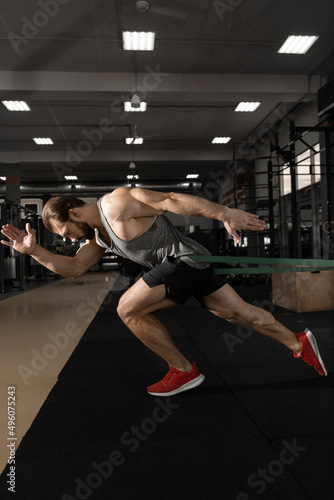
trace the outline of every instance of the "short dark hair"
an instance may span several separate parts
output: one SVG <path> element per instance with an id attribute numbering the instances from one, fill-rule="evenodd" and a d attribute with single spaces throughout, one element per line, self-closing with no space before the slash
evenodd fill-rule
<path id="1" fill-rule="evenodd" d="M 85 205 L 86 203 L 82 200 L 74 196 L 58 196 L 52 198 L 48 200 L 43 209 L 42 215 L 42 219 L 45 226 L 49 231 L 53 232 L 52 224 L 52 220 L 62 223 L 68 222 L 70 218 L 69 215 L 69 210 L 78 207 Z"/>

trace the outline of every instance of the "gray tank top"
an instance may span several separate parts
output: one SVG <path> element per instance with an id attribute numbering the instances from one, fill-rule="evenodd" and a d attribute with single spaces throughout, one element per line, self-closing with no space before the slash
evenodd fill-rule
<path id="1" fill-rule="evenodd" d="M 207 249 L 195 241 L 185 236 L 176 229 L 166 216 L 160 214 L 149 229 L 141 235 L 129 241 L 124 241 L 117 236 L 110 227 L 101 207 L 102 197 L 97 201 L 102 223 L 110 239 L 110 247 L 104 239 L 97 228 L 96 231 L 96 237 L 99 243 L 104 247 L 119 256 L 129 259 L 146 267 L 152 268 L 163 262 L 168 257 L 178 258 L 190 266 L 199 269 L 204 269 L 210 266 L 210 263 L 197 262 L 190 258 L 189 255 L 212 255 Z"/>

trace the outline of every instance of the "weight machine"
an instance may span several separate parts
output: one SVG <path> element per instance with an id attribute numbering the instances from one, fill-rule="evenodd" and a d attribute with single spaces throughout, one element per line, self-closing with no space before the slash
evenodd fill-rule
<path id="1" fill-rule="evenodd" d="M 46 269 L 29 256 L 20 253 L 7 246 L 0 244 L 0 294 L 12 289 L 24 290 L 24 276 L 27 282 L 31 279 L 39 281 L 47 278 Z M 6 224 L 11 224 L 16 227 L 23 230 L 25 223 L 29 222 L 32 229 L 35 233 L 38 244 L 44 247 L 44 228 L 40 216 L 33 211 L 19 204 L 10 201 L 6 201 L 0 205 L 0 213 L 1 227 Z M 6 239 L 2 234 L 0 239 Z"/>

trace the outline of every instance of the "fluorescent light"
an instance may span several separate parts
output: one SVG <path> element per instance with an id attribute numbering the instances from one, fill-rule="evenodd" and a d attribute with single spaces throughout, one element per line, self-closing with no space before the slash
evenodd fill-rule
<path id="1" fill-rule="evenodd" d="M 231 137 L 215 137 L 212 141 L 213 144 L 224 144 L 228 143 L 231 139 Z"/>
<path id="2" fill-rule="evenodd" d="M 53 143 L 52 139 L 50 138 L 33 138 L 34 142 L 38 145 L 52 145 Z"/>
<path id="3" fill-rule="evenodd" d="M 260 105 L 262 103 L 258 102 L 239 102 L 239 103 L 235 109 L 234 111 L 239 112 L 252 112 L 256 110 Z"/>
<path id="4" fill-rule="evenodd" d="M 143 138 L 139 137 L 129 137 L 125 139 L 126 144 L 143 144 Z"/>
<path id="5" fill-rule="evenodd" d="M 127 112 L 138 112 L 138 111 L 142 112 L 146 111 L 147 107 L 147 102 L 140 102 L 140 106 L 138 107 L 134 107 L 132 106 L 130 101 L 126 101 L 125 103 L 124 101 L 124 110 Z"/>
<path id="6" fill-rule="evenodd" d="M 139 179 L 139 176 L 135 174 L 136 175 L 127 175 L 127 179 L 130 180 L 135 179 Z"/>
<path id="7" fill-rule="evenodd" d="M 0 176 L 0 180 L 2 181 L 6 181 L 6 177 Z"/>
<path id="8" fill-rule="evenodd" d="M 3 105 L 10 111 L 30 111 L 30 109 L 27 103 L 23 101 L 2 101 Z"/>
<path id="9" fill-rule="evenodd" d="M 67 175 L 63 177 L 67 180 L 78 180 L 78 177 L 74 175 Z"/>
<path id="10" fill-rule="evenodd" d="M 123 50 L 150 51 L 154 50 L 155 32 L 135 32 L 123 31 Z"/>
<path id="11" fill-rule="evenodd" d="M 186 178 L 191 179 L 195 179 L 199 177 L 199 174 L 187 174 Z"/>
<path id="12" fill-rule="evenodd" d="M 308 51 L 310 47 L 314 44 L 319 37 L 317 36 L 289 36 L 287 39 L 278 51 L 278 53 L 304 54 Z"/>

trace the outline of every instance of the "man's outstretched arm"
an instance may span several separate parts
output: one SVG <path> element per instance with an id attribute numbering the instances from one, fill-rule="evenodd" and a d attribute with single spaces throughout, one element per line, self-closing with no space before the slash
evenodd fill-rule
<path id="1" fill-rule="evenodd" d="M 1 240 L 2 244 L 9 246 L 13 248 L 21 253 L 30 255 L 38 262 L 52 271 L 63 276 L 76 278 L 82 275 L 97 263 L 102 257 L 105 251 L 103 248 L 98 246 L 95 242 L 91 241 L 83 245 L 78 251 L 74 257 L 70 257 L 54 254 L 48 251 L 39 245 L 37 243 L 35 235 L 31 229 L 29 222 L 26 226 L 26 233 L 9 224 L 2 227 L 1 233 L 5 235 L 10 241 L 6 240 Z"/>
<path id="2" fill-rule="evenodd" d="M 156 213 L 162 213 L 168 211 L 178 214 L 188 216 L 201 216 L 216 219 L 224 223 L 226 229 L 233 237 L 237 242 L 240 242 L 240 238 L 236 231 L 239 230 L 262 231 L 266 226 L 265 221 L 259 219 L 258 215 L 253 214 L 237 209 L 233 209 L 214 203 L 202 198 L 190 195 L 179 193 L 161 193 L 139 188 L 135 188 L 128 191 L 128 196 L 155 210 Z M 131 203 L 127 205 L 131 211 Z M 136 209 L 135 204 L 132 208 Z"/>

